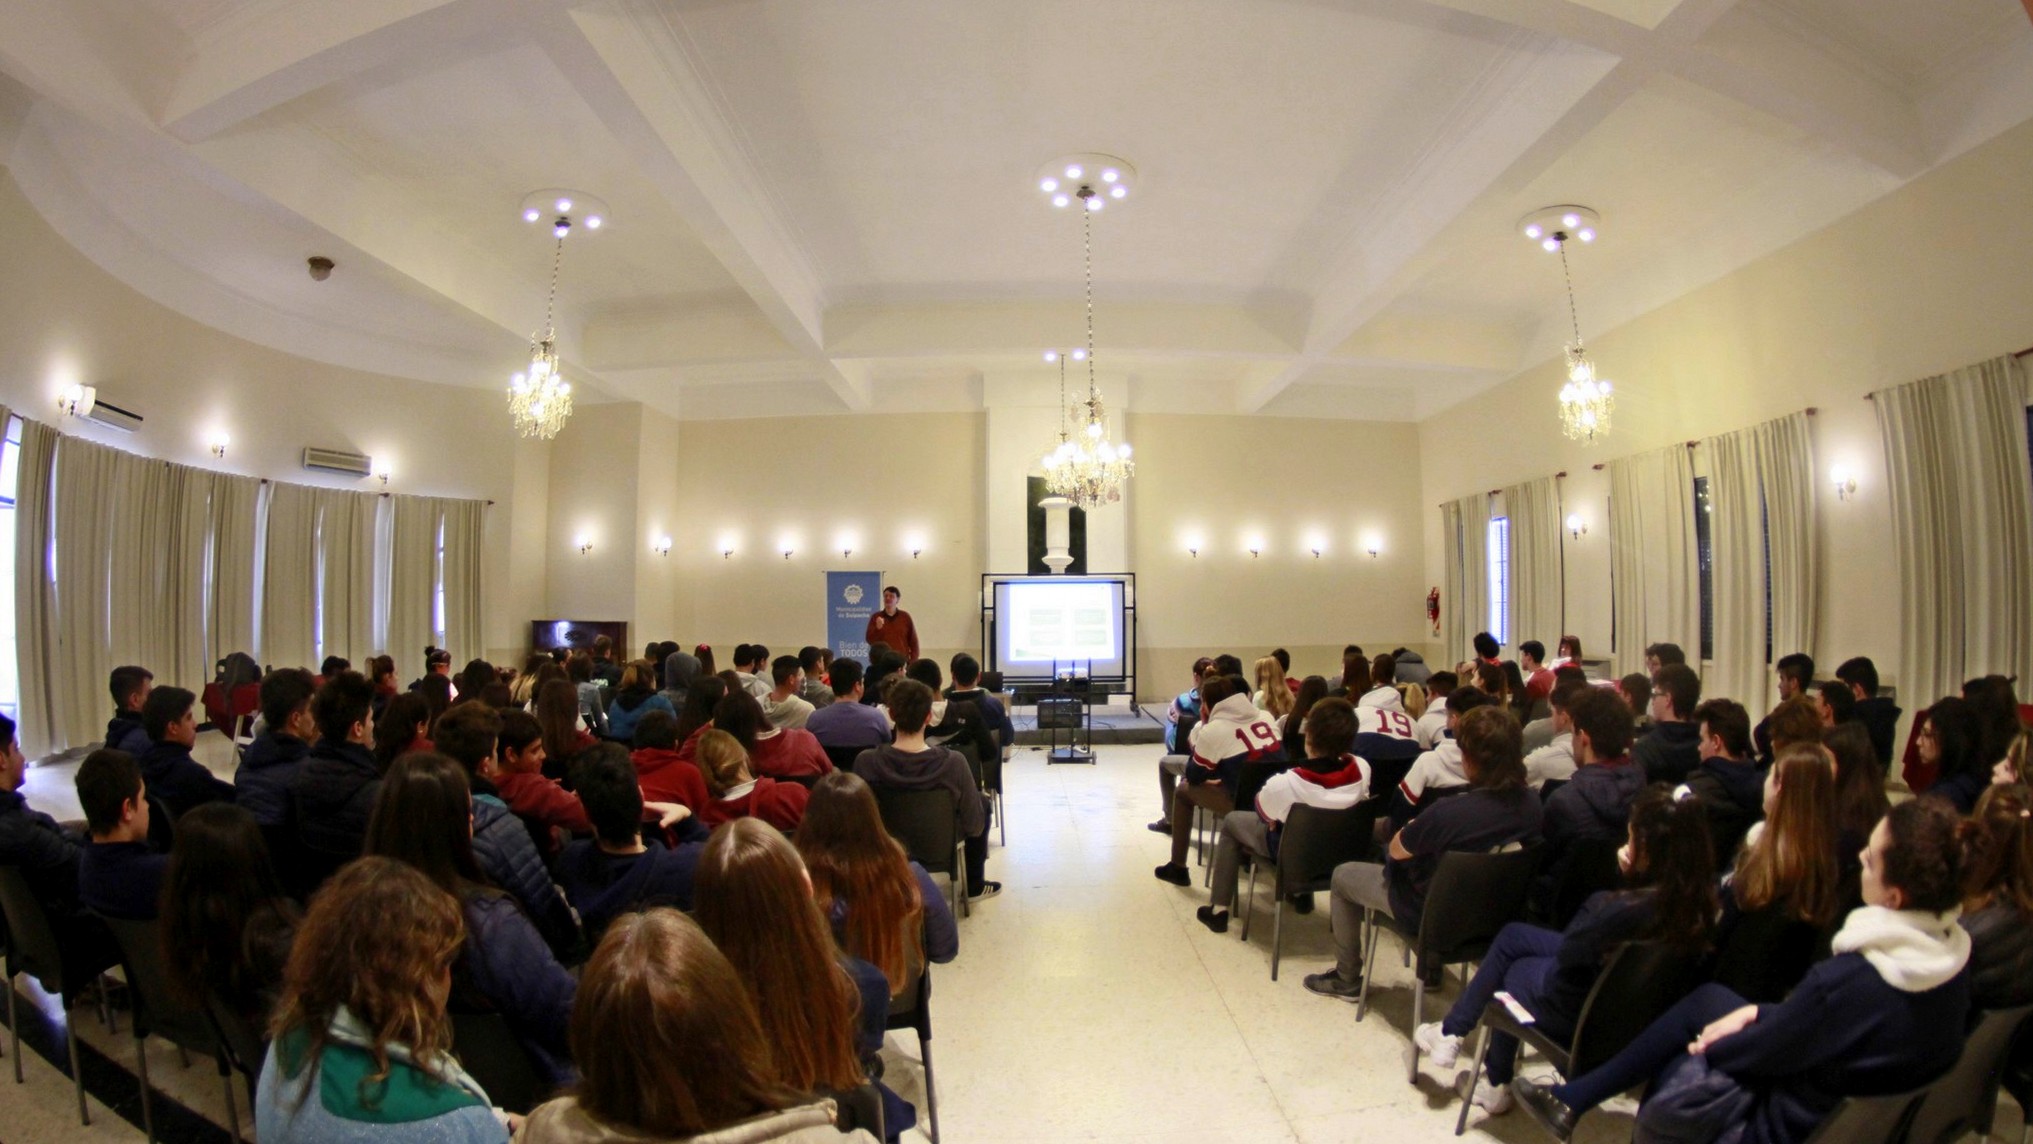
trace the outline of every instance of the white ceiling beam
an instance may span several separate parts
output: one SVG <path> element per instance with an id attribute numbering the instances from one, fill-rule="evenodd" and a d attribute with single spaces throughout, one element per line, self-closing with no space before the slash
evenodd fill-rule
<path id="1" fill-rule="evenodd" d="M 824 354 L 824 297 L 818 274 L 778 210 L 767 185 L 747 157 L 736 132 L 726 120 L 697 50 L 659 4 L 630 0 L 596 9 L 564 10 L 545 0 L 525 0 L 522 7 L 530 33 L 639 167 L 795 350 L 809 359 L 835 395 L 850 409 L 867 409 L 871 403 L 866 377 L 851 377 Z"/>
<path id="2" fill-rule="evenodd" d="M 481 0 L 296 0 L 253 7 L 206 35 L 178 77 L 158 117 L 163 128 L 185 142 L 199 142 L 321 87 L 400 60 L 442 58 L 453 45 L 500 29 L 500 7 Z"/>

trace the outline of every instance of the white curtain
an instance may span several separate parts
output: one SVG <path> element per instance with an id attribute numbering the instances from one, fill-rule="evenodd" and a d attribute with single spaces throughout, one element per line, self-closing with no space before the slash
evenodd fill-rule
<path id="1" fill-rule="evenodd" d="M 485 503 L 477 500 L 443 500 L 442 505 L 443 552 L 442 567 L 445 643 L 457 663 L 484 656 L 482 573 Z"/>
<path id="2" fill-rule="evenodd" d="M 381 499 L 375 494 L 319 489 L 312 496 L 319 509 L 319 577 L 320 658 L 335 655 L 348 659 L 357 669 L 377 650 L 373 622 L 375 520 Z"/>
<path id="3" fill-rule="evenodd" d="M 1704 694 L 1737 699 L 1749 710 L 1754 721 L 1761 718 L 1770 705 L 1765 668 L 1765 549 L 1760 504 L 1761 488 L 1754 428 L 1707 439 L 1710 491 L 1710 528 L 1713 584 L 1712 659 L 1704 680 Z"/>
<path id="4" fill-rule="evenodd" d="M 261 482 L 251 477 L 217 474 L 211 478 L 209 595 L 206 606 L 209 623 L 209 644 L 205 653 L 207 661 L 215 663 L 231 652 L 256 652 L 256 541 Z"/>
<path id="5" fill-rule="evenodd" d="M 1643 669 L 1643 649 L 1652 642 L 1678 643 L 1692 659 L 1699 654 L 1699 586 L 1696 556 L 1692 459 L 1685 445 L 1676 445 L 1610 462 L 1613 620 L 1615 628 L 1615 663 L 1620 674 Z"/>
<path id="6" fill-rule="evenodd" d="M 1876 413 L 1885 447 L 1899 567 L 1901 659 L 1898 684 L 1914 709 L 1956 692 L 1961 680 L 1987 672 L 2027 676 L 2033 667 L 2033 540 L 2027 519 L 2033 511 L 2033 489 L 2029 489 L 2025 382 L 2016 358 L 2005 357 L 1874 394 Z"/>
<path id="7" fill-rule="evenodd" d="M 1507 626 L 1512 647 L 1536 638 L 1551 649 L 1556 647 L 1564 626 L 1564 599 L 1560 491 L 1556 478 L 1546 477 L 1503 489 L 1502 493 L 1508 518 L 1509 616 Z"/>
<path id="8" fill-rule="evenodd" d="M 116 519 L 132 514 L 119 508 L 123 453 L 67 436 L 56 445 L 53 521 L 56 585 L 56 644 L 50 672 L 53 713 L 52 738 L 61 750 L 100 739 L 111 704 L 104 687 L 112 666 L 132 661 L 121 657 L 132 654 L 132 646 L 114 647 L 114 630 L 108 597 L 113 553 L 117 545 L 132 546 L 138 538 L 115 536 Z"/>
<path id="9" fill-rule="evenodd" d="M 268 667 L 316 667 L 317 517 L 316 490 L 299 485 L 271 484 L 267 504 L 265 559 L 261 605 L 262 635 L 259 658 Z"/>
<path id="10" fill-rule="evenodd" d="M 1777 656 L 1799 651 L 1814 657 L 1817 650 L 1821 598 L 1820 559 L 1812 437 L 1806 413 L 1796 413 L 1752 428 L 1762 492 L 1769 552 L 1773 655 Z"/>
<path id="11" fill-rule="evenodd" d="M 400 496 L 393 498 L 387 642 L 391 653 L 401 660 L 411 656 L 421 658 L 426 645 L 435 644 L 434 600 L 436 591 L 437 543 L 441 514 L 439 501 L 428 497 Z"/>
<path id="12" fill-rule="evenodd" d="M 51 426 L 23 418 L 21 449 L 18 460 L 15 517 L 15 611 L 20 702 L 17 723 L 23 752 L 35 758 L 72 746 L 58 703 L 55 673 L 61 659 L 56 591 L 51 565 L 53 514 L 53 471 L 59 436 Z"/>
<path id="13" fill-rule="evenodd" d="M 1470 655 L 1472 637 L 1489 626 L 1487 560 L 1488 494 L 1479 493 L 1443 504 L 1443 664 L 1448 668 Z"/>

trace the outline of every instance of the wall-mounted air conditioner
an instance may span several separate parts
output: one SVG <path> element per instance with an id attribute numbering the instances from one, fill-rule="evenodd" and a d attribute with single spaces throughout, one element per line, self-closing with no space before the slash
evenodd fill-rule
<path id="1" fill-rule="evenodd" d="M 144 419 L 141 415 L 98 399 L 84 415 L 90 420 L 115 430 L 132 433 L 140 428 Z"/>
<path id="2" fill-rule="evenodd" d="M 303 452 L 302 464 L 305 469 L 333 472 L 365 477 L 371 475 L 371 458 L 366 455 L 313 447 L 306 447 Z"/>

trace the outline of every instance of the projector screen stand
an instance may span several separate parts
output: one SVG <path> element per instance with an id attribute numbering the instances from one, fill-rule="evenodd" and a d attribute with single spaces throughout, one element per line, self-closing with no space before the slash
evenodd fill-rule
<path id="1" fill-rule="evenodd" d="M 1076 665 L 1069 663 L 1063 668 L 1055 661 L 1052 692 L 1039 698 L 1038 721 L 1051 732 L 1046 763 L 1096 764 L 1096 757 L 1092 748 L 1092 682 L 1089 675 L 1075 674 Z M 1063 745 L 1060 737 L 1062 731 L 1067 733 Z M 1091 662 L 1086 666 L 1091 672 Z"/>

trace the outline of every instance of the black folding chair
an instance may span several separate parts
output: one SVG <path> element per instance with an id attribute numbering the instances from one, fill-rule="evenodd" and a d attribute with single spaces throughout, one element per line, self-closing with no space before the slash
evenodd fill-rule
<path id="1" fill-rule="evenodd" d="M 180 1052 L 213 1057 L 224 1089 L 229 1127 L 236 1141 L 242 1139 L 228 1055 L 214 1023 L 203 1007 L 183 1003 L 172 992 L 163 961 L 160 922 L 153 920 L 143 921 L 102 918 L 120 949 L 123 968 L 133 999 L 130 1027 L 135 1046 L 145 1131 L 150 1142 L 155 1139 L 146 1040 L 152 1034 L 176 1046 Z"/>
<path id="2" fill-rule="evenodd" d="M 881 1092 L 871 1083 L 832 1095 L 836 1108 L 835 1128 L 844 1133 L 859 1129 L 867 1132 L 878 1141 L 886 1139 L 884 1127 L 883 1102 Z"/>
<path id="3" fill-rule="evenodd" d="M 1296 894 L 1330 892 L 1333 870 L 1342 863 L 1368 860 L 1374 851 L 1374 824 L 1389 802 L 1381 796 L 1344 809 L 1330 810 L 1302 804 L 1295 805 L 1281 832 L 1278 860 L 1249 853 L 1250 877 L 1242 914 L 1241 940 L 1248 941 L 1259 867 L 1270 869 L 1274 906 L 1274 929 L 1271 980 L 1277 981 L 1281 957 L 1282 913 L 1287 900 Z"/>
<path id="4" fill-rule="evenodd" d="M 967 898 L 965 886 L 964 840 L 952 792 L 944 788 L 912 789 L 877 787 L 874 791 L 886 829 L 927 872 L 947 875 L 955 913 L 967 917 Z"/>
<path id="5" fill-rule="evenodd" d="M 1700 954 L 1663 941 L 1625 943 L 1614 950 L 1586 997 L 1571 1040 L 1565 1043 L 1532 1024 L 1519 1021 L 1500 1000 L 1490 1002 L 1481 1017 L 1482 1033 L 1454 1133 L 1462 1136 L 1493 1034 L 1502 1032 L 1537 1050 L 1565 1077 L 1581 1076 L 1610 1059 L 1695 986 L 1699 975 Z"/>
<path id="6" fill-rule="evenodd" d="M 1993 1120 L 2001 1081 L 2012 1044 L 2033 1011 L 2033 1005 L 1986 1011 L 1968 1036 L 1956 1065 L 1927 1089 L 1906 1137 L 1911 1144 L 1947 1144 L 1973 1132 L 1987 1139 Z"/>
<path id="7" fill-rule="evenodd" d="M 5 964 L 8 1020 L 16 1083 L 24 1083 L 15 979 L 24 972 L 37 980 L 44 990 L 59 997 L 65 1016 L 66 1045 L 82 1124 L 90 1125 L 71 1010 L 79 994 L 119 961 L 117 949 L 108 935 L 96 941 L 78 940 L 88 924 L 99 936 L 105 933 L 95 920 L 83 919 L 72 931 L 69 942 L 62 942 L 25 874 L 17 866 L 0 866 L 0 917 L 4 915 L 9 933 Z"/>
<path id="8" fill-rule="evenodd" d="M 1806 1144 L 1903 1144 L 1926 1090 L 1920 1089 L 1908 1092 L 1874 1097 L 1845 1097 L 1807 1139 Z"/>
<path id="9" fill-rule="evenodd" d="M 255 1102 L 260 1070 L 264 1064 L 268 1046 L 264 1027 L 251 1022 L 216 992 L 208 991 L 205 1010 L 230 1066 L 242 1076 L 251 1108 Z"/>
<path id="10" fill-rule="evenodd" d="M 932 1037 L 931 1016 L 929 1008 L 930 982 L 930 966 L 925 964 L 920 966 L 914 978 L 891 998 L 885 1025 L 886 1030 L 910 1030 L 916 1033 L 925 1077 L 925 1090 L 930 1140 L 935 1144 L 940 1140 L 935 1081 L 931 1043 Z"/>
<path id="11" fill-rule="evenodd" d="M 1521 847 L 1490 853 L 1450 852 L 1442 855 L 1428 892 L 1423 912 L 1416 925 L 1401 922 L 1387 911 L 1364 910 L 1365 974 L 1358 999 L 1358 1022 L 1365 1016 L 1380 931 L 1388 929 L 1410 943 L 1415 969 L 1413 1027 L 1423 1022 L 1424 981 L 1431 973 L 1443 971 L 1446 966 L 1480 959 L 1501 927 L 1524 916 L 1527 893 L 1539 863 L 1538 849 Z M 1415 1043 L 1409 1061 L 1408 1082 L 1416 1082 L 1419 1052 Z"/>
<path id="12" fill-rule="evenodd" d="M 1799 983 L 1813 963 L 1823 938 L 1819 928 L 1790 914 L 1782 903 L 1775 903 L 1758 910 L 1740 914 L 1722 940 L 1710 978 L 1732 990 L 1748 1002 L 1756 1004 L 1778 1003 Z"/>
<path id="13" fill-rule="evenodd" d="M 852 773 L 854 761 L 867 748 L 853 747 L 821 746 L 836 770 Z"/>
<path id="14" fill-rule="evenodd" d="M 465 1071 L 480 1085 L 494 1105 L 513 1113 L 526 1114 L 548 1097 L 548 1087 L 504 1017 L 497 1012 L 456 1013 L 451 1014 L 453 1029 L 452 1051 Z"/>

